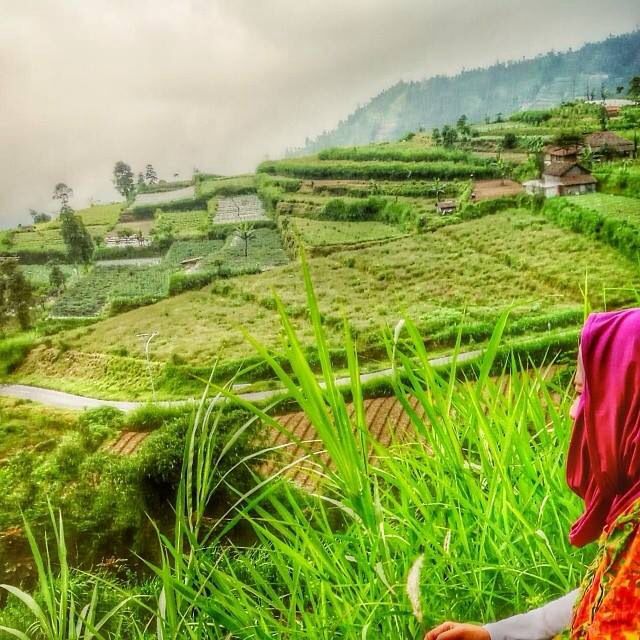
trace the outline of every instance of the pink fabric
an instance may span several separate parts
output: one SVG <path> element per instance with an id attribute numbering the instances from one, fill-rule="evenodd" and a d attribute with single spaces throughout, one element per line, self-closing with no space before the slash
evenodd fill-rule
<path id="1" fill-rule="evenodd" d="M 640 498 L 640 308 L 624 311 L 590 314 L 582 331 L 581 350 L 584 373 L 584 388 L 569 448 L 567 464 L 567 481 L 572 490 L 584 500 L 585 506 L 584 512 L 571 528 L 569 541 L 576 546 L 582 546 L 598 538 L 605 528 Z"/>

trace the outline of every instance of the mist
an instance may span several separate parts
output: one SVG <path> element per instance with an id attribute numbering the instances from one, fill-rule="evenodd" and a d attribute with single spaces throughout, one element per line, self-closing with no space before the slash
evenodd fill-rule
<path id="1" fill-rule="evenodd" d="M 247 0 L 126 2 L 122 0 L 0 0 L 0 228 L 28 221 L 28 208 L 51 211 L 55 206 L 51 198 L 54 185 L 62 180 L 74 189 L 74 207 L 118 198 L 110 182 L 114 162 L 124 159 L 136 171 L 153 162 L 161 178 L 190 177 L 194 168 L 223 175 L 253 171 L 257 163 L 332 127 L 357 106 L 400 79 L 416 79 L 572 47 L 635 29 L 640 22 L 640 6 L 637 0 L 538 2 L 503 1 L 369 0 L 305 0 L 273 0 L 258 3 Z"/>

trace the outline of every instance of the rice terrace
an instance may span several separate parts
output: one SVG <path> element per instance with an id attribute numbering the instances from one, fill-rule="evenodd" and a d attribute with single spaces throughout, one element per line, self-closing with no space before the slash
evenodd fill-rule
<path id="1" fill-rule="evenodd" d="M 280 99 L 292 77 L 269 77 L 274 86 L 251 89 L 274 103 L 249 105 L 250 71 L 226 72 L 204 104 L 193 104 L 209 81 L 201 60 L 182 57 L 182 28 L 188 23 L 195 44 L 214 23 L 210 10 L 174 12 L 175 66 L 145 28 L 139 9 L 109 9 L 114 20 L 134 20 L 136 33 L 164 62 L 156 69 L 135 49 L 150 122 L 128 129 L 122 110 L 141 96 L 124 82 L 112 120 L 96 123 L 97 144 L 82 162 L 62 144 L 57 173 L 43 163 L 29 181 L 60 175 L 31 194 L 23 182 L 15 202 L 37 202 L 36 209 L 0 200 L 0 637 L 40 640 L 200 639 L 530 639 L 523 617 L 504 620 L 573 593 L 600 557 L 597 544 L 574 545 L 568 535 L 584 504 L 570 489 L 574 391 L 584 366 L 576 367 L 583 324 L 595 313 L 640 308 L 640 30 L 631 31 L 640 13 L 619 9 L 597 8 L 597 15 L 623 16 L 619 35 L 559 40 L 551 52 L 522 57 L 515 48 L 502 50 L 487 33 L 479 10 L 467 5 L 480 26 L 468 45 L 510 62 L 471 64 L 474 55 L 387 88 L 328 131 L 270 156 L 263 121 L 293 141 L 303 126 L 283 125 Z M 283 66 L 284 52 L 306 59 L 306 72 L 348 113 L 332 74 L 341 68 L 315 67 L 291 39 L 269 52 Z M 339 38 L 324 42 L 291 7 L 290 19 L 333 61 Z M 548 638 L 640 637 L 578 634 L 579 598 L 573 615 Z M 154 75 L 175 81 L 175 96 L 149 85 Z M 254 28 L 237 7 L 227 29 Z M 309 87 L 315 106 L 330 115 L 326 95 Z M 266 26 L 285 9 L 254 9 Z M 253 117 L 233 142 L 230 122 Z M 167 25 L 147 16 L 168 49 Z M 241 45 L 267 56 L 256 34 Z M 93 60 L 100 78 L 115 63 Z M 443 8 L 441 19 L 458 25 L 460 17 Z M 346 21 L 370 20 L 344 7 Z M 327 15 L 308 9 L 320 29 Z M 309 105 L 302 101 L 290 110 L 294 119 Z M 408 74 L 399 58 L 395 78 Z"/>

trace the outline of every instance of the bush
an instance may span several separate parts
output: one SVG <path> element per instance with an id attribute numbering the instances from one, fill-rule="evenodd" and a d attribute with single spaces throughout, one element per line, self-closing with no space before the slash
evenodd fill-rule
<path id="1" fill-rule="evenodd" d="M 23 361 L 36 343 L 33 334 L 28 334 L 0 340 L 0 376 L 9 374 L 17 368 Z"/>
<path id="2" fill-rule="evenodd" d="M 552 112 L 547 110 L 528 110 L 526 111 L 522 111 L 512 114 L 509 119 L 514 122 L 522 122 L 527 124 L 538 125 L 545 123 L 552 118 Z"/>
<path id="3" fill-rule="evenodd" d="M 461 219 L 466 220 L 478 218 L 493 214 L 511 208 L 532 208 L 534 203 L 533 197 L 526 194 L 520 194 L 516 196 L 506 196 L 468 204 L 461 209 L 460 214 Z"/>
<path id="4" fill-rule="evenodd" d="M 65 263 L 69 260 L 65 251 L 56 249 L 44 250 L 36 250 L 22 249 L 20 250 L 6 250 L 0 251 L 0 257 L 7 256 L 18 257 L 20 264 L 35 264 L 42 265 L 51 262 Z"/>
<path id="5" fill-rule="evenodd" d="M 327 220 L 342 221 L 370 221 L 375 220 L 400 225 L 408 223 L 413 217 L 412 209 L 406 204 L 398 203 L 379 197 L 369 197 L 365 199 L 344 199 L 338 198 L 329 200 L 320 211 L 319 218 Z"/>

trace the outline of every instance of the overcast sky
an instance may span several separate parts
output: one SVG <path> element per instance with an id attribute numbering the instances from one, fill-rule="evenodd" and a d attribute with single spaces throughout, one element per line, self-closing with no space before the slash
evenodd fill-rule
<path id="1" fill-rule="evenodd" d="M 62 180 L 74 188 L 77 208 L 90 201 L 114 198 L 110 177 L 114 162 L 123 158 L 137 171 L 152 161 L 161 177 L 189 176 L 193 168 L 225 174 L 250 171 L 265 157 L 279 157 L 285 148 L 332 127 L 358 105 L 400 79 L 422 78 L 557 49 L 563 49 L 631 30 L 640 25 L 640 2 L 633 0 L 296 0 L 0 0 L 0 227 L 26 220 L 28 208 L 50 209 L 53 185 Z"/>

